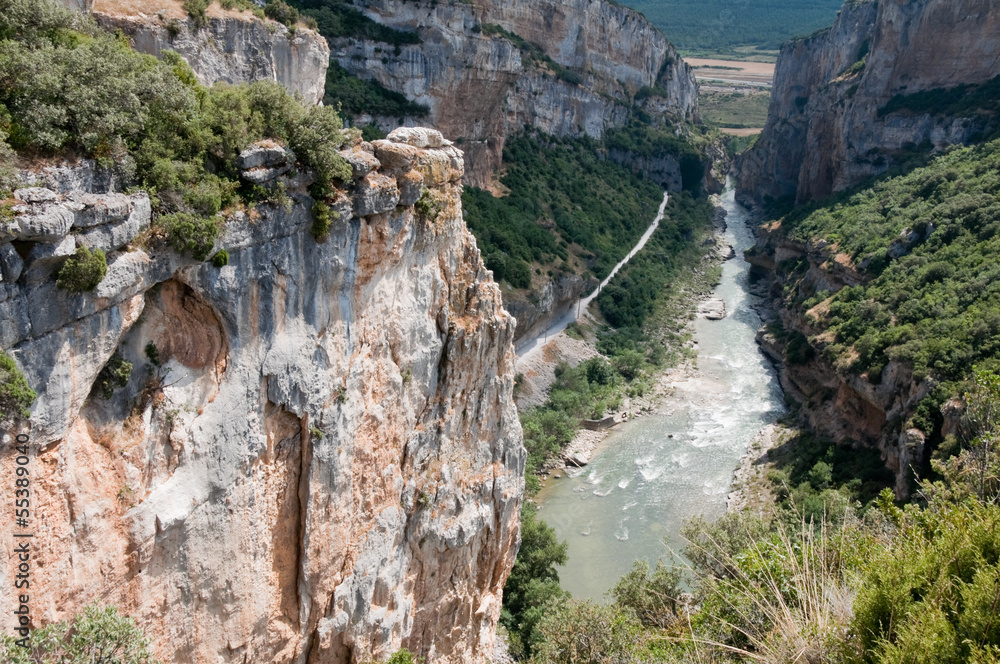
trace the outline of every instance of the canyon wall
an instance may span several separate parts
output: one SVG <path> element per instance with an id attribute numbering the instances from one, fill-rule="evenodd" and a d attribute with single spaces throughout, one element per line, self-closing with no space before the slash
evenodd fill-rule
<path id="1" fill-rule="evenodd" d="M 276 81 L 309 104 L 322 103 L 330 53 L 326 40 L 313 31 L 299 27 L 292 34 L 287 27 L 274 21 L 258 19 L 248 12 L 228 11 L 212 4 L 204 27 L 195 25 L 178 2 L 160 0 L 160 4 L 146 9 L 150 13 L 124 12 L 118 8 L 98 2 L 94 16 L 102 27 L 110 31 L 120 30 L 128 36 L 133 47 L 140 52 L 158 56 L 165 50 L 176 51 L 191 66 L 200 83 L 210 85 L 216 82 L 247 83 L 263 80 Z"/>
<path id="2" fill-rule="evenodd" d="M 146 193 L 114 194 L 90 163 L 31 172 L 15 195 L 14 220 L 0 231 L 0 346 L 15 358 L 38 396 L 22 429 L 31 440 L 32 547 L 31 605 L 36 626 L 72 616 L 92 601 L 116 605 L 139 622 L 164 662 L 358 662 L 384 658 L 403 646 L 432 662 L 461 663 L 490 661 L 503 588 L 516 552 L 525 455 L 513 400 L 514 325 L 461 217 L 462 153 L 432 130 L 405 130 L 373 143 L 356 142 L 343 151 L 355 174 L 337 196 L 328 237 L 314 239 L 308 173 L 269 169 L 278 148 L 264 144 L 242 157 L 247 179 L 281 178 L 289 200 L 229 214 L 215 249 L 228 251 L 228 263 L 196 262 L 171 251 L 150 227 L 150 203 Z M 56 271 L 80 244 L 108 252 L 108 273 L 93 292 L 72 293 L 55 285 Z M 3 477 L 13 477 L 14 456 L 5 444 L 0 459 Z M 102 370 L 122 366 L 132 363 L 120 388 Z M 4 555 L 0 570 L 12 579 L 15 560 Z M 12 529 L 3 529 L 0 544 L 13 551 Z M 7 501 L 0 517 L 13 524 L 13 503 Z M 0 625 L 11 634 L 14 616 L 6 611 Z"/>
<path id="3" fill-rule="evenodd" d="M 994 125 L 997 119 L 968 111 L 941 115 L 905 103 L 889 104 L 917 93 L 983 84 L 1000 75 L 1000 54 L 996 36 L 1000 31 L 1000 16 L 991 0 L 848 0 L 831 30 L 784 44 L 778 62 L 767 124 L 757 143 L 738 163 L 737 192 L 741 201 L 754 205 L 780 199 L 806 202 L 851 187 L 908 159 L 915 151 L 940 150 L 949 145 L 968 141 Z"/>
<path id="4" fill-rule="evenodd" d="M 621 126 L 628 120 L 634 94 L 643 87 L 659 88 L 646 107 L 679 120 L 698 120 L 697 87 L 692 73 L 669 42 L 638 13 L 605 0 L 561 2 L 550 0 L 516 0 L 512 2 L 441 3 L 430 0 L 366 0 L 355 3 L 369 18 L 395 29 L 418 32 L 423 44 L 394 46 L 366 39 L 343 38 L 332 41 L 333 58 L 353 75 L 377 80 L 380 84 L 430 108 L 428 118 L 370 118 L 381 124 L 428 122 L 461 142 L 467 158 L 467 182 L 485 187 L 500 165 L 505 137 L 531 126 L 551 135 L 600 137 L 608 128 Z M 514 41 L 520 39 L 536 48 L 550 63 L 528 53 Z"/>
<path id="5" fill-rule="evenodd" d="M 801 414 L 812 430 L 837 443 L 878 448 L 887 467 L 896 477 L 894 490 L 900 499 L 908 497 L 913 468 L 919 469 L 925 460 L 926 434 L 917 429 L 901 427 L 913 414 L 918 404 L 930 391 L 934 380 L 915 380 L 911 368 L 902 362 L 890 361 L 882 372 L 877 383 L 830 360 L 822 351 L 834 338 L 824 327 L 828 303 L 824 301 L 809 310 L 787 305 L 785 294 L 787 289 L 813 294 L 823 291 L 830 293 L 865 283 L 866 275 L 833 245 L 822 239 L 806 243 L 785 238 L 779 221 L 760 227 L 756 244 L 744 257 L 752 266 L 752 275 L 761 280 L 757 290 L 769 300 L 767 308 L 774 313 L 778 326 L 762 328 L 757 337 L 760 347 L 776 365 L 783 391 L 802 405 Z M 802 335 L 798 351 L 790 351 L 792 335 Z M 807 338 L 811 351 L 803 354 L 801 349 Z M 798 269 L 785 266 L 804 264 Z"/>

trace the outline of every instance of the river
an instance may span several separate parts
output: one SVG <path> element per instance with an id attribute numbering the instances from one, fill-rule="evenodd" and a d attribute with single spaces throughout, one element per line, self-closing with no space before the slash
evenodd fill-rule
<path id="1" fill-rule="evenodd" d="M 748 266 L 741 253 L 753 243 L 746 210 L 735 202 L 732 189 L 728 187 L 721 202 L 728 214 L 724 239 L 734 247 L 737 257 L 726 262 L 714 295 L 724 300 L 728 316 L 719 322 L 698 318 L 693 325 L 698 349 L 697 370 L 676 383 L 676 390 L 654 413 L 614 428 L 587 468 L 570 470 L 568 476 L 550 481 L 538 496 L 542 518 L 554 528 L 559 538 L 568 542 L 569 563 L 559 570 L 562 586 L 578 598 L 601 599 L 637 558 L 651 561 L 684 547 L 680 532 L 683 522 L 696 515 L 714 516 L 723 513 L 733 474 L 752 437 L 765 425 L 777 419 L 784 411 L 783 397 L 772 367 L 755 344 L 755 335 L 762 322 L 752 307 L 755 296 L 748 293 Z"/>

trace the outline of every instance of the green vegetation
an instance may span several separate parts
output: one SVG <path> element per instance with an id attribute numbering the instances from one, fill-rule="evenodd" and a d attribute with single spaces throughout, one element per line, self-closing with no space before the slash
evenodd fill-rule
<path id="1" fill-rule="evenodd" d="M 713 211 L 713 205 L 706 199 L 694 199 L 685 192 L 671 197 L 663 220 L 642 251 L 633 258 L 602 291 L 597 299 L 598 306 L 606 321 L 615 328 L 642 328 L 653 312 L 662 294 L 677 282 L 682 271 L 698 264 L 705 250 L 694 239 L 703 237 L 709 232 Z"/>
<path id="2" fill-rule="evenodd" d="M 339 212 L 332 210 L 324 201 L 317 201 L 313 204 L 312 211 L 314 221 L 311 228 L 311 233 L 317 241 L 324 241 L 328 236 L 333 223 L 339 216 Z"/>
<path id="3" fill-rule="evenodd" d="M 229 259 L 229 255 L 227 250 L 223 249 L 215 254 L 212 258 L 212 262 L 213 266 L 217 268 L 221 268 L 228 265 Z"/>
<path id="4" fill-rule="evenodd" d="M 13 359 L 4 352 L 0 350 L 0 424 L 31 416 L 29 408 L 38 395 L 28 384 L 23 374 Z"/>
<path id="5" fill-rule="evenodd" d="M 327 73 L 325 89 L 324 103 L 335 106 L 339 103 L 341 111 L 351 116 L 366 114 L 378 117 L 398 118 L 413 117 L 424 117 L 430 112 L 427 106 L 409 101 L 402 94 L 389 90 L 374 80 L 362 79 L 352 75 L 336 62 L 331 62 Z"/>
<path id="6" fill-rule="evenodd" d="M 133 365 L 127 361 L 116 351 L 111 357 L 99 373 L 95 382 L 95 386 L 99 388 L 104 399 L 111 399 L 115 390 L 126 385 L 131 376 Z"/>
<path id="7" fill-rule="evenodd" d="M 164 231 L 171 247 L 176 251 L 190 256 L 196 260 L 202 261 L 207 259 L 211 254 L 216 240 L 221 230 L 219 224 L 215 218 L 205 218 L 182 212 L 161 216 L 158 223 Z"/>
<path id="8" fill-rule="evenodd" d="M 67 258 L 60 269 L 57 276 L 57 284 L 60 288 L 74 292 L 81 293 L 91 291 L 96 288 L 106 275 L 107 269 L 106 257 L 103 251 L 99 249 L 92 252 L 88 247 L 82 245 L 77 247 L 74 256 Z"/>
<path id="9" fill-rule="evenodd" d="M 539 639 L 536 629 L 545 612 L 545 607 L 550 601 L 568 595 L 560 587 L 555 565 L 565 564 L 567 559 L 567 544 L 558 542 L 554 530 L 537 517 L 537 508 L 533 503 L 525 501 L 521 507 L 521 544 L 518 555 L 504 588 L 504 601 L 500 623 L 508 631 L 512 652 L 521 657 L 528 656 Z"/>
<path id="10" fill-rule="evenodd" d="M 236 161 L 240 152 L 256 140 L 271 138 L 290 146 L 304 165 L 318 175 L 312 193 L 320 198 L 332 192 L 332 180 L 350 178 L 350 167 L 337 153 L 345 139 L 341 120 L 332 107 L 305 107 L 276 83 L 262 82 L 251 85 L 202 87 L 180 56 L 165 51 L 163 61 L 131 51 L 126 40 L 102 33 L 89 18 L 49 1 L 0 0 L 0 125 L 11 147 L 22 153 L 42 157 L 70 153 L 96 159 L 103 167 L 113 169 L 125 184 L 149 190 L 155 214 L 174 247 L 204 261 L 218 232 L 217 214 L 224 209 L 255 201 L 258 192 L 240 181 Z"/>
<path id="11" fill-rule="evenodd" d="M 207 24 L 207 9 L 210 4 L 210 0 L 184 0 L 183 7 L 197 29 Z"/>
<path id="12" fill-rule="evenodd" d="M 303 15 L 315 20 L 317 30 L 329 40 L 341 38 L 367 39 L 395 46 L 397 56 L 401 45 L 422 43 L 419 35 L 415 32 L 396 30 L 375 22 L 353 7 L 351 2 L 343 0 L 293 0 L 290 4 L 297 8 Z"/>
<path id="13" fill-rule="evenodd" d="M 955 117 L 969 117 L 984 116 L 995 120 L 1000 112 L 1000 75 L 990 81 L 980 85 L 963 85 L 946 89 L 942 88 L 894 96 L 879 112 L 879 117 L 895 113 L 904 113 L 919 114 L 930 113 L 938 116 Z"/>
<path id="14" fill-rule="evenodd" d="M 504 151 L 505 172 L 500 181 L 510 192 L 502 198 L 495 198 L 486 192 L 467 187 L 462 200 L 467 224 L 475 235 L 486 262 L 497 278 L 523 286 L 530 263 L 538 263 L 557 273 L 579 272 L 584 261 L 594 276 L 603 277 L 623 258 L 655 216 L 662 194 L 658 186 L 601 157 L 601 145 L 590 139 L 559 139 L 538 135 L 515 137 L 507 142 Z"/>
<path id="15" fill-rule="evenodd" d="M 1000 249 L 1000 140 L 979 146 L 956 149 L 903 176 L 883 178 L 871 185 L 789 214 L 781 222 L 785 233 L 796 239 L 824 238 L 849 257 L 867 276 L 865 284 L 841 290 L 824 302 L 825 314 L 814 310 L 819 328 L 827 331 L 822 344 L 815 338 L 809 341 L 839 368 L 866 376 L 876 384 L 890 359 L 911 367 L 917 380 L 933 376 L 936 385 L 915 416 L 913 424 L 932 434 L 940 420 L 939 404 L 958 391 L 960 381 L 971 375 L 973 366 L 994 364 L 1000 356 L 1000 277 L 994 258 Z M 809 289 L 798 264 L 780 266 L 787 279 L 785 305 L 804 309 L 815 304 L 820 295 Z"/>
<path id="16" fill-rule="evenodd" d="M 94 604 L 87 607 L 71 621 L 64 621 L 33 630 L 29 649 L 15 644 L 15 639 L 7 634 L 0 635 L 0 659 L 9 664 L 158 664 L 149 651 L 150 640 L 145 637 L 132 618 L 121 614 L 114 606 L 102 607 Z"/>
<path id="17" fill-rule="evenodd" d="M 702 92 L 699 97 L 699 106 L 704 122 L 720 127 L 729 128 L 761 128 L 765 126 L 770 99 L 770 92 L 766 91 L 747 93 L 733 92 L 729 93 L 713 92 Z"/>
<path id="18" fill-rule="evenodd" d="M 748 51 L 737 50 L 746 46 L 754 47 L 758 50 L 776 50 L 785 41 L 795 36 L 808 34 L 832 24 L 842 4 L 842 0 L 745 0 L 741 2 L 731 2 L 727 0 L 706 0 L 694 3 L 683 0 L 620 0 L 623 4 L 639 10 L 679 48 L 687 54 L 698 53 L 731 55 L 739 59 Z"/>
<path id="19" fill-rule="evenodd" d="M 294 29 L 299 19 L 299 11 L 281 0 L 269 0 L 263 9 L 266 17 L 281 23 L 290 28 Z"/>
<path id="20" fill-rule="evenodd" d="M 442 209 L 442 203 L 437 199 L 432 191 L 425 187 L 422 191 L 421 195 L 414 205 L 414 209 L 417 214 L 432 223 L 436 220 Z"/>

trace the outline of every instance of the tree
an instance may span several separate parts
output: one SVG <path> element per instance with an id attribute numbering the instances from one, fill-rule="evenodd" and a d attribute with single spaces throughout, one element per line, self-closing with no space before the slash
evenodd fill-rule
<path id="1" fill-rule="evenodd" d="M 558 541 L 554 530 L 543 521 L 537 518 L 537 506 L 525 501 L 521 511 L 521 545 L 517 558 L 504 588 L 504 602 L 501 622 L 511 635 L 513 649 L 523 655 L 529 655 L 533 645 L 538 638 L 534 630 L 542 617 L 549 602 L 567 596 L 560 586 L 556 566 L 567 562 L 567 543 Z"/>
<path id="2" fill-rule="evenodd" d="M 149 652 L 149 642 L 132 618 L 119 612 L 116 607 L 93 604 L 86 608 L 71 621 L 61 621 L 33 631 L 28 649 L 15 644 L 13 637 L 3 635 L 0 639 L 0 659 L 10 664 L 160 664 Z"/>
<path id="3" fill-rule="evenodd" d="M 36 398 L 36 393 L 31 389 L 14 360 L 5 353 L 0 350 L 0 423 L 30 416 L 29 408 Z"/>

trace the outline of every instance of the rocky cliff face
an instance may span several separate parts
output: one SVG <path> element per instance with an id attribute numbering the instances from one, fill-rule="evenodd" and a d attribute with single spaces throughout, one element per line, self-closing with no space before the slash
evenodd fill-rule
<path id="1" fill-rule="evenodd" d="M 682 119 L 697 119 L 697 87 L 691 71 L 661 34 L 638 13 L 605 0 L 561 2 L 546 0 L 517 0 L 513 2 L 440 3 L 432 1 L 366 0 L 354 4 L 370 18 L 393 28 L 418 32 L 424 43 L 397 48 L 369 40 L 341 39 L 333 43 L 333 56 L 342 67 L 363 78 L 373 78 L 386 87 L 430 108 L 428 121 L 448 135 L 461 138 L 467 157 L 467 180 L 482 187 L 499 166 L 505 137 L 528 126 L 556 136 L 601 136 L 607 128 L 620 126 L 627 120 L 634 93 L 644 86 L 657 86 L 664 94 L 652 96 L 646 105 L 650 109 Z M 497 28 L 535 45 L 558 66 L 574 73 L 561 78 L 553 67 L 526 56 L 521 48 Z M 398 118 L 384 118 L 380 123 L 396 123 Z"/>
<path id="2" fill-rule="evenodd" d="M 783 390 L 803 406 L 801 412 L 812 429 L 831 440 L 848 444 L 877 447 L 896 478 L 895 492 L 900 499 L 909 495 L 911 468 L 919 468 L 925 456 L 925 434 L 917 429 L 900 429 L 897 423 L 907 421 L 932 387 L 932 381 L 915 380 L 911 369 L 898 361 L 890 361 L 875 385 L 864 376 L 835 365 L 821 351 L 832 339 L 823 326 L 828 304 L 824 301 L 807 311 L 787 306 L 782 293 L 793 284 L 800 292 L 813 293 L 824 291 L 831 293 L 864 283 L 865 275 L 851 263 L 850 258 L 825 241 L 803 243 L 784 238 L 780 222 L 773 222 L 759 229 L 756 246 L 745 255 L 756 276 L 763 278 L 770 306 L 780 324 L 780 334 L 763 327 L 757 338 L 762 350 L 776 363 Z M 790 352 L 792 335 L 802 335 L 812 340 L 813 352 L 806 354 Z M 802 263 L 805 267 L 789 272 L 784 266 Z"/>
<path id="3" fill-rule="evenodd" d="M 113 193 L 89 168 L 53 168 L 31 175 L 16 195 L 15 220 L 0 233 L 0 346 L 10 350 L 38 395 L 25 431 L 31 439 L 34 546 L 31 601 L 36 625 L 65 618 L 92 601 L 116 604 L 138 619 L 163 660 L 178 662 L 360 662 L 407 647 L 433 662 L 481 662 L 490 658 L 504 583 L 516 551 L 525 458 L 513 399 L 513 324 L 461 218 L 462 154 L 431 130 L 397 132 L 384 142 L 358 143 L 345 152 L 355 176 L 336 201 L 329 237 L 317 243 L 304 173 L 282 175 L 290 195 L 288 205 L 265 205 L 230 215 L 217 247 L 228 250 L 228 264 L 197 263 L 168 250 L 151 230 L 148 196 Z M 95 291 L 76 295 L 55 286 L 54 272 L 79 244 L 107 251 L 108 272 Z M 105 389 L 103 369 L 124 362 L 133 364 L 125 386 Z M 246 158 L 247 177 L 265 177 L 269 150 Z M 4 445 L 0 465 L 11 474 L 15 458 Z M 0 566 L 9 578 L 15 563 L 5 556 Z M 6 504 L 0 517 L 12 523 L 12 504 Z M 13 547 L 9 528 L 0 539 Z"/>
<path id="4" fill-rule="evenodd" d="M 317 104 L 322 102 L 330 52 L 326 40 L 314 32 L 300 27 L 292 34 L 284 25 L 271 21 L 263 21 L 246 12 L 226 11 L 213 4 L 205 27 L 196 27 L 178 3 L 167 2 L 159 13 L 124 12 L 98 3 L 95 18 L 102 27 L 111 31 L 120 30 L 128 36 L 135 50 L 157 56 L 164 50 L 174 50 L 187 61 L 202 84 L 209 85 L 216 82 L 247 83 L 263 80 L 275 80 L 308 103 Z"/>
<path id="5" fill-rule="evenodd" d="M 784 45 L 779 59 L 767 125 L 756 145 L 738 164 L 738 194 L 743 201 L 760 204 L 770 199 L 791 198 L 800 203 L 841 191 L 889 168 L 921 145 L 931 150 L 963 142 L 983 131 L 989 120 L 972 113 L 942 116 L 919 110 L 886 107 L 896 97 L 929 91 L 985 83 L 1000 74 L 1000 57 L 995 36 L 1000 32 L 1000 16 L 990 0 L 848 0 L 831 30 Z"/>

